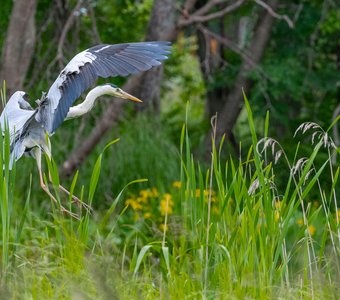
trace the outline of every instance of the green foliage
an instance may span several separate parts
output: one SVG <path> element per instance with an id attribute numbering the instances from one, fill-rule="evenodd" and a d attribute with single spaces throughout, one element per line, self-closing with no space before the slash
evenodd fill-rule
<path id="1" fill-rule="evenodd" d="M 171 182 L 178 178 L 179 167 L 177 163 L 179 154 L 176 149 L 176 146 L 168 134 L 169 130 L 167 124 L 162 124 L 160 120 L 151 115 L 137 115 L 133 120 L 127 119 L 121 122 L 119 126 L 119 133 L 120 139 L 118 143 L 107 149 L 103 156 L 106 162 L 101 168 L 102 177 L 105 179 L 99 187 L 100 194 L 110 193 L 118 194 L 122 187 L 129 182 L 139 178 L 147 178 L 148 182 L 143 185 L 152 187 L 156 185 L 161 188 L 167 182 Z M 84 178 L 90 178 L 91 171 L 86 164 L 79 170 L 85 175 Z M 104 206 L 106 202 L 102 197 L 94 199 L 95 205 Z M 90 161 L 100 154 L 96 151 L 90 156 L 89 161 Z M 112 136 L 118 136 L 117 129 L 113 129 L 110 134 Z M 81 180 L 83 184 L 87 185 L 88 181 Z M 98 149 L 102 148 L 99 145 Z"/>
<path id="2" fill-rule="evenodd" d="M 77 120 L 63 126 L 53 138 L 55 159 L 46 163 L 52 179 L 49 188 L 58 201 L 55 205 L 40 188 L 34 160 L 24 159 L 20 160 L 19 176 L 5 169 L 0 172 L 1 237 L 2 281 L 0 298 L 67 298 L 120 298 L 124 299 L 147 298 L 223 298 L 227 295 L 231 298 L 308 298 L 323 299 L 339 297 L 339 214 L 337 203 L 339 169 L 330 164 L 330 148 L 323 148 L 321 138 L 311 146 L 306 138 L 292 140 L 292 134 L 301 122 L 312 119 L 324 127 L 329 124 L 334 107 L 338 104 L 336 83 L 337 77 L 336 53 L 339 39 L 339 10 L 329 10 L 323 15 L 321 1 L 303 1 L 303 8 L 292 31 L 284 21 L 274 21 L 272 37 L 258 72 L 249 73 L 255 83 L 250 95 L 253 114 L 247 101 L 236 132 L 242 141 L 243 158 L 224 161 L 224 149 L 214 149 L 211 168 L 205 168 L 194 156 L 208 128 L 204 119 L 206 91 L 222 87 L 232 87 L 241 62 L 240 56 L 229 50 L 224 51 L 227 67 L 214 73 L 210 81 L 204 82 L 196 55 L 198 42 L 193 38 L 179 38 L 165 69 L 167 79 L 163 86 L 160 118 L 148 115 L 124 118 L 107 136 L 120 137 L 120 141 L 102 152 L 106 143 L 102 142 L 68 184 L 71 195 L 67 196 L 58 189 L 59 182 L 65 183 L 66 179 L 59 177 L 56 162 L 61 163 L 75 146 L 74 136 L 87 137 L 101 109 L 97 107 L 85 121 Z M 142 41 L 152 6 L 152 0 L 141 1 L 121 0 L 108 1 L 91 1 L 102 42 Z M 92 44 L 92 21 L 89 14 L 85 13 L 77 17 L 75 29 L 69 32 L 64 55 L 68 57 Z M 42 33 L 41 42 L 36 50 L 38 62 L 46 54 L 57 29 L 52 21 Z M 45 90 L 60 68 L 56 64 L 34 85 L 34 92 Z M 38 2 L 37 23 L 40 29 L 52 2 L 43 0 Z M 95 209 L 92 215 L 71 203 L 73 193 L 86 203 L 92 202 Z M 6 28 L 12 1 L 4 1 L 0 28 Z M 255 20 L 258 12 L 249 2 L 240 14 Z M 283 141 L 282 146 L 268 139 L 258 141 L 258 135 L 277 135 L 279 131 Z M 80 216 L 79 222 L 60 213 L 60 204 Z M 8 164 L 8 138 L 5 134 L 1 158 Z M 272 125 L 263 120 L 267 107 L 271 110 Z M 253 20 L 243 42 L 248 44 L 254 24 Z M 241 16 L 235 13 L 225 24 L 231 25 Z M 303 165 L 299 158 L 303 156 L 309 157 Z M 282 11 L 278 12 L 294 15 L 296 11 Z M 54 58 L 55 42 L 49 55 Z M 158 195 L 149 193 L 157 189 Z M 0 41 L 5 38 L 2 30 Z M 186 111 L 187 100 L 191 104 Z M 229 34 L 237 36 L 235 30 Z"/>
<path id="3" fill-rule="evenodd" d="M 339 8 L 334 10 L 321 2 L 310 3 L 309 1 L 305 3 L 293 30 L 289 28 L 285 22 L 275 22 L 270 45 L 266 51 L 266 55 L 261 65 L 266 78 L 263 78 L 261 74 L 254 75 L 257 81 L 253 97 L 259 105 L 254 107 L 255 111 L 263 109 L 263 104 L 272 111 L 272 116 L 285 126 L 290 135 L 301 122 L 313 120 L 323 126 L 328 124 L 337 103 L 336 97 L 337 89 L 337 72 L 336 54 L 339 37 L 338 24 L 335 20 L 339 13 Z"/>
<path id="4" fill-rule="evenodd" d="M 145 30 L 151 10 L 153 2 L 152 0 L 132 1 L 134 0 L 118 0 L 110 1 L 101 0 L 93 2 L 96 14 L 100 21 L 98 24 L 98 31 L 100 32 L 102 40 L 111 43 L 122 43 L 128 41 L 139 41 L 143 40 L 145 34 Z"/>
<path id="5" fill-rule="evenodd" d="M 8 26 L 10 16 L 13 3 L 13 1 L 9 0 L 3 0 L 1 3 L 0 19 L 0 29 L 1 27 L 0 36 L 0 41 L 2 41 L 0 44 L 1 45 L 3 45 L 3 42 L 5 38 L 6 32 L 6 30 L 5 30 Z"/>
<path id="6" fill-rule="evenodd" d="M 211 166 L 206 172 L 192 156 L 188 127 L 183 126 L 179 153 L 176 157 L 180 168 L 174 184 L 171 177 L 160 177 L 151 183 L 158 189 L 148 189 L 141 185 L 145 180 L 133 180 L 114 198 L 110 198 L 110 208 L 84 214 L 67 200 L 58 190 L 59 180 L 53 160 L 47 163 L 52 182 L 50 189 L 63 205 L 79 215 L 79 221 L 60 213 L 60 204 L 48 206 L 49 215 L 35 211 L 27 199 L 24 211 L 17 203 L 19 191 L 9 188 L 7 197 L 12 199 L 12 209 L 6 211 L 9 217 L 1 222 L 1 228 L 10 231 L 9 240 L 16 235 L 15 247 L 8 247 L 7 256 L 3 250 L 0 255 L 7 258 L 6 262 L 10 276 L 3 280 L 1 295 L 8 299 L 21 297 L 34 298 L 115 298 L 128 299 L 147 298 L 215 298 L 228 296 L 239 298 L 271 299 L 281 297 L 296 299 L 300 297 L 330 299 L 339 297 L 339 212 L 336 207 L 339 171 L 329 163 L 330 155 L 320 167 L 313 164 L 324 146 L 333 147 L 323 135 L 306 161 L 299 160 L 299 145 L 293 163 L 277 142 L 268 138 L 259 140 L 249 103 L 245 98 L 252 144 L 245 159 L 222 161 L 220 157 L 223 145 L 218 150 L 213 146 Z M 94 163 L 90 182 L 82 188 L 81 199 L 86 202 L 101 196 L 100 191 L 110 151 L 116 150 L 122 160 L 123 152 L 129 157 L 129 151 L 122 142 L 127 135 L 122 134 L 122 139 L 117 143 L 107 146 Z M 284 166 L 291 175 L 283 188 L 276 185 L 276 173 L 278 160 L 283 160 Z M 150 135 L 149 129 L 142 117 L 133 124 L 140 130 L 125 130 L 137 140 L 139 135 Z M 152 155 L 161 160 L 164 155 L 171 163 L 171 157 L 167 157 L 161 146 L 148 145 Z M 329 188 L 320 187 L 319 179 L 322 174 L 329 176 L 332 184 Z M 319 202 L 308 203 L 311 190 L 319 190 Z M 163 171 L 151 165 L 146 171 L 152 176 L 160 175 Z M 304 132 L 315 129 L 316 124 L 303 124 L 300 129 Z M 81 171 L 73 181 L 71 190 L 79 190 L 73 187 L 84 175 Z M 38 201 L 52 203 L 49 198 L 44 194 Z M 269 118 L 267 118 L 264 137 L 268 134 Z M 141 143 L 137 143 L 139 151 L 147 151 Z M 136 171 L 125 169 L 128 177 Z M 133 163 L 145 159 L 137 155 Z M 9 177 L 10 185 L 14 186 L 14 177 Z M 1 194 L 8 189 L 0 185 Z M 37 193 L 33 189 L 32 198 Z M 21 220 L 17 226 L 15 219 Z M 153 128 L 154 136 L 158 134 Z"/>
<path id="7" fill-rule="evenodd" d="M 188 124 L 192 140 L 195 146 L 199 144 L 200 141 L 208 129 L 205 118 L 205 101 L 206 96 L 205 85 L 197 58 L 193 54 L 197 49 L 197 43 L 195 37 L 186 38 L 180 34 L 176 44 L 173 45 L 171 55 L 165 67 L 165 73 L 168 79 L 164 83 L 161 100 L 161 117 L 162 121 L 169 129 L 173 141 L 177 141 L 184 119 Z M 189 111 L 186 110 L 187 103 L 190 103 L 189 107 Z"/>

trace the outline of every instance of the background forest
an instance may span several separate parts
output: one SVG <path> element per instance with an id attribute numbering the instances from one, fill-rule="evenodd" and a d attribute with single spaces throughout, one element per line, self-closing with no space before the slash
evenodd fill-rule
<path id="1" fill-rule="evenodd" d="M 18 299 L 70 298 L 74 299 L 189 298 L 243 298 L 247 296 L 260 299 L 280 297 L 335 298 L 339 296 L 340 215 L 337 208 L 339 163 L 339 153 L 340 75 L 340 7 L 334 0 L 304 0 L 300 1 L 224 0 L 2 0 L 0 14 L 0 81 L 5 83 L 6 100 L 16 90 L 27 91 L 32 105 L 53 82 L 61 70 L 76 53 L 99 43 L 110 44 L 148 40 L 164 40 L 173 42 L 172 53 L 162 66 L 139 75 L 98 80 L 98 84 L 113 82 L 144 102 L 140 105 L 106 97 L 101 98 L 92 111 L 80 119 L 65 122 L 52 138 L 54 164 L 45 164 L 45 170 L 57 169 L 52 179 L 63 183 L 94 208 L 92 214 L 80 211 L 80 222 L 61 215 L 40 187 L 34 159 L 24 158 L 17 163 L 15 172 L 1 184 L 2 272 L 1 295 Z M 119 138 L 112 146 L 104 147 Z"/>

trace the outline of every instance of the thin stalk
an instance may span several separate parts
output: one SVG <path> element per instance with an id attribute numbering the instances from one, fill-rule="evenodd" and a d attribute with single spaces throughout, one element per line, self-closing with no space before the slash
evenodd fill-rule
<path id="1" fill-rule="evenodd" d="M 339 242 L 339 246 L 340 244 L 340 230 L 339 221 L 340 223 L 339 217 L 337 203 L 337 199 L 335 189 L 333 189 L 333 198 L 335 209 L 336 220 L 337 230 L 337 234 Z M 328 153 L 330 169 L 331 177 L 333 183 L 334 181 L 334 177 L 332 163 L 331 159 L 330 146 L 328 146 L 327 149 L 328 149 Z"/>
<path id="2" fill-rule="evenodd" d="M 216 153 L 215 145 L 216 137 L 216 133 L 217 115 L 216 115 L 212 117 L 211 122 L 213 132 L 212 133 L 212 147 L 211 160 L 209 184 L 208 208 L 207 217 L 206 237 L 205 258 L 204 279 L 204 296 L 206 300 L 207 296 L 208 278 L 209 256 L 209 237 L 210 229 L 211 209 L 212 187 L 213 174 L 214 170 L 214 160 Z"/>

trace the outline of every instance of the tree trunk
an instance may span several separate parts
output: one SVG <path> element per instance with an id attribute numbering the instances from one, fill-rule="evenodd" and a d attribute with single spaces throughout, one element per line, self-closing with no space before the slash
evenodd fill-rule
<path id="1" fill-rule="evenodd" d="M 225 48 L 212 37 L 206 36 L 200 31 L 197 33 L 198 43 L 198 54 L 200 62 L 201 70 L 205 82 L 209 85 L 210 81 L 215 79 L 216 73 L 222 68 L 224 52 Z M 212 88 L 208 88 L 206 94 L 207 99 L 206 102 L 206 113 L 209 119 L 219 111 L 221 111 L 226 100 L 228 93 L 228 87 L 224 86 L 219 86 Z M 220 29 L 219 35 L 223 34 Z M 219 21 L 223 23 L 223 20 L 219 20 Z"/>
<path id="2" fill-rule="evenodd" d="M 35 33 L 36 29 L 35 24 L 36 0 L 16 0 L 14 4 L 2 52 L 0 71 L 0 77 L 1 83 L 6 79 L 7 92 L 10 96 L 14 91 L 22 89 L 26 75 L 28 69 L 32 59 L 35 43 Z"/>
<path id="3" fill-rule="evenodd" d="M 242 88 L 246 94 L 248 93 L 251 87 L 251 81 L 248 77 L 249 72 L 255 68 L 255 65 L 260 63 L 262 57 L 269 39 L 273 22 L 273 17 L 266 11 L 263 16 L 261 16 L 253 37 L 247 52 L 252 58 L 252 64 L 245 60 L 242 63 L 233 88 L 230 92 L 227 98 L 223 108 L 218 114 L 217 119 L 216 138 L 216 142 L 218 145 L 224 133 L 228 137 L 232 136 L 231 132 L 236 122 L 242 107 L 243 99 Z M 207 149 L 211 149 L 211 133 L 208 134 L 206 141 Z M 276 5 L 272 3 L 271 7 L 275 9 Z"/>
<path id="4" fill-rule="evenodd" d="M 69 175 L 82 163 L 109 129 L 113 127 L 122 111 L 125 101 L 116 101 L 109 104 L 104 115 L 99 118 L 95 127 L 88 138 L 75 148 L 67 160 L 62 164 L 61 175 Z M 162 68 L 158 67 L 149 71 L 130 78 L 123 88 L 128 92 L 135 95 L 143 100 L 146 109 L 152 107 L 157 110 L 159 110 L 160 83 L 162 78 Z M 175 10 L 176 1 L 172 0 L 155 0 L 146 36 L 146 40 L 166 40 L 170 37 L 174 36 L 175 26 Z"/>
<path id="5" fill-rule="evenodd" d="M 175 25 L 175 13 L 174 15 L 175 2 L 172 0 L 161 1 L 157 0 L 154 4 L 147 30 L 145 40 L 148 41 L 163 40 L 172 35 Z M 160 110 L 160 88 L 163 72 L 163 66 L 161 66 L 148 71 L 141 79 L 135 92 L 142 100 L 143 98 L 144 105 L 138 106 L 137 110 L 150 110 L 155 113 L 159 114 Z"/>

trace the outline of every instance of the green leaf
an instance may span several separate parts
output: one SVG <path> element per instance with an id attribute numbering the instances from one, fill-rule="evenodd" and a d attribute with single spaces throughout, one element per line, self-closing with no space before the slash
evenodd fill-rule
<path id="1" fill-rule="evenodd" d="M 152 249 L 152 245 L 147 245 L 143 247 L 138 255 L 136 262 L 136 265 L 133 273 L 134 275 L 135 277 L 137 273 L 142 262 L 144 257 L 149 250 L 151 247 Z"/>

